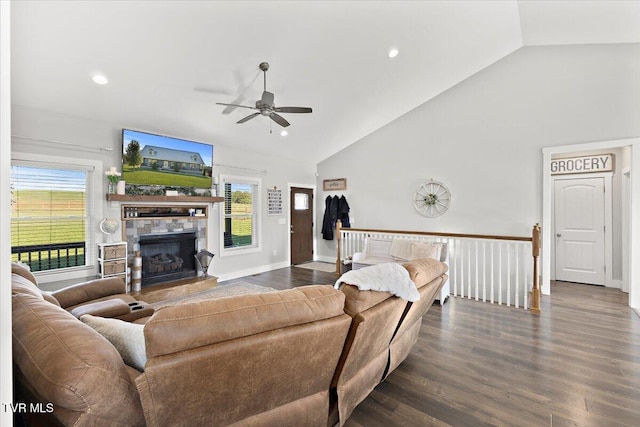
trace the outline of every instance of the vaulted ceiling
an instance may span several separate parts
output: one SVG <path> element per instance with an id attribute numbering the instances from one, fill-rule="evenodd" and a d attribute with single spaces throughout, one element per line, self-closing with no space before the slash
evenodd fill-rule
<path id="1" fill-rule="evenodd" d="M 105 122 L 113 125 L 278 155 L 314 163 L 321 161 L 516 50 L 527 45 L 640 42 L 640 1 L 237 1 L 13 1 L 12 6 L 12 104 Z M 268 60 L 267 89 L 275 94 L 276 106 L 312 106 L 313 114 L 282 114 L 291 124 L 286 137 L 279 135 L 282 128 L 267 117 L 258 117 L 240 125 L 235 122 L 253 112 L 249 109 L 220 107 L 216 102 L 252 105 L 262 96 L 263 80 L 257 65 Z M 90 80 L 96 72 L 108 77 L 109 83 L 100 87 Z M 399 55 L 391 60 L 387 55 L 390 48 L 398 49 Z"/>

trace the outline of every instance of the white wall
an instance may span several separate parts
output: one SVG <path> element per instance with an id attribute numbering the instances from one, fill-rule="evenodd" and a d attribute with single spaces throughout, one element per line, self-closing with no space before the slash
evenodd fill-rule
<path id="1" fill-rule="evenodd" d="M 13 144 L 12 151 L 16 152 L 63 156 L 101 161 L 106 169 L 110 166 L 119 166 L 121 162 L 121 128 L 126 127 L 214 144 L 214 163 L 225 166 L 214 166 L 214 174 L 253 176 L 262 178 L 262 251 L 257 253 L 219 258 L 218 239 L 222 238 L 219 230 L 220 204 L 213 205 L 208 224 L 208 249 L 217 255 L 208 271 L 222 280 L 289 265 L 288 252 L 288 234 L 286 222 L 288 211 L 288 195 L 283 192 L 286 204 L 282 216 L 266 216 L 266 189 L 276 187 L 285 190 L 288 182 L 315 184 L 315 165 L 261 154 L 254 154 L 232 148 L 217 141 L 204 140 L 195 135 L 174 135 L 159 126 L 159 129 L 139 129 L 132 123 L 115 124 L 89 120 L 13 105 Z M 106 216 L 119 218 L 119 205 L 108 204 L 102 195 L 100 202 Z M 47 142 L 39 142 L 32 139 L 49 140 L 82 145 L 88 148 L 78 148 Z M 285 225 L 279 222 L 280 218 L 285 218 Z M 95 239 L 102 239 L 99 233 Z"/>
<path id="2" fill-rule="evenodd" d="M 0 1 L 0 235 L 5 239 L 10 233 L 10 172 L 11 98 L 10 59 L 10 2 Z M 12 346 L 11 323 L 10 258 L 10 245 L 0 245 L 0 375 L 1 379 L 0 386 L 0 425 L 12 425 L 12 412 L 5 409 L 13 400 L 12 395 Z"/>
<path id="3" fill-rule="evenodd" d="M 290 265 L 288 252 L 289 240 L 288 220 L 289 212 L 289 196 L 287 188 L 288 183 L 293 182 L 310 186 L 315 184 L 315 164 L 288 160 L 272 156 L 251 153 L 221 145 L 215 145 L 214 162 L 223 165 L 214 168 L 214 174 L 255 177 L 261 178 L 262 183 L 261 200 L 262 234 L 261 251 L 257 253 L 219 257 L 219 250 L 218 243 L 223 236 L 219 224 L 219 215 L 222 209 L 222 204 L 216 204 L 213 223 L 209 221 L 211 228 L 209 250 L 216 254 L 209 273 L 218 276 L 220 280 L 225 280 L 275 268 L 280 268 Z M 267 215 L 267 189 L 275 187 L 282 190 L 284 206 L 282 215 Z M 256 171 L 248 171 L 227 166 L 242 166 Z M 266 173 L 258 172 L 264 170 L 268 171 Z"/>
<path id="4" fill-rule="evenodd" d="M 640 135 L 640 80 L 640 44 L 525 47 L 317 165 L 319 186 L 323 179 L 347 178 L 350 205 L 358 228 L 378 228 L 528 236 L 534 223 L 542 221 L 542 147 L 626 138 Z M 441 217 L 430 219 L 420 216 L 411 204 L 413 192 L 420 183 L 431 178 L 444 182 L 453 195 L 450 210 Z M 323 258 L 335 255 L 335 242 L 320 241 L 319 253 Z M 318 222 L 324 213 L 323 197 L 318 197 Z"/>

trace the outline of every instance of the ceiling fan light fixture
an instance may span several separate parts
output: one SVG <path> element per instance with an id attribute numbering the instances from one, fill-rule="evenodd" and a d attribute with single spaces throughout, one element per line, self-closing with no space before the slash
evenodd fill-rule
<path id="1" fill-rule="evenodd" d="M 92 81 L 97 84 L 100 85 L 104 85 L 108 84 L 108 80 L 105 75 L 99 74 L 94 74 L 92 77 Z"/>
<path id="2" fill-rule="evenodd" d="M 288 131 L 286 130 L 282 130 L 280 133 L 280 135 L 284 137 L 288 135 Z"/>
<path id="3" fill-rule="evenodd" d="M 391 48 L 388 52 L 388 58 L 392 59 L 396 57 L 399 53 L 398 49 L 394 48 Z"/>

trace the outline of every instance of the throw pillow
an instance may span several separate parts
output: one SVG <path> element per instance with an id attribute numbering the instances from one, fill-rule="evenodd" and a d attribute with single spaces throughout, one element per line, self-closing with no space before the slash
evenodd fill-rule
<path id="1" fill-rule="evenodd" d="M 126 322 L 120 319 L 104 318 L 85 314 L 80 317 L 80 320 L 95 330 L 108 340 L 120 353 L 125 363 L 143 372 L 147 360 L 144 335 L 144 325 Z"/>
<path id="2" fill-rule="evenodd" d="M 415 242 L 411 240 L 407 239 L 399 239 L 393 238 L 389 254 L 396 259 L 401 260 L 409 260 L 411 255 L 411 248 Z"/>
<path id="3" fill-rule="evenodd" d="M 433 258 L 439 260 L 440 258 L 441 245 L 437 244 L 429 243 L 413 243 L 411 248 L 411 252 L 409 260 L 413 260 L 421 258 Z"/>

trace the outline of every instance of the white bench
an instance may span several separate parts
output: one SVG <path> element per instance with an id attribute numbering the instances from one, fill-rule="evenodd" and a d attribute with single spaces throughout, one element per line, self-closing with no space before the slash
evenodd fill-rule
<path id="1" fill-rule="evenodd" d="M 428 257 L 435 258 L 448 265 L 449 261 L 448 248 L 446 243 L 423 240 L 397 239 L 388 239 L 372 238 L 366 237 L 363 251 L 354 253 L 352 259 L 352 269 L 358 269 L 377 264 L 394 262 L 397 263 L 403 263 L 415 258 Z M 445 303 L 450 293 L 450 286 L 448 278 L 440 291 L 440 295 L 435 299 L 439 300 L 441 305 Z"/>

